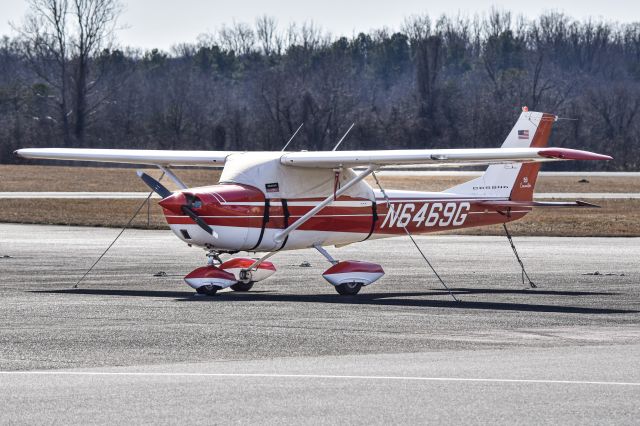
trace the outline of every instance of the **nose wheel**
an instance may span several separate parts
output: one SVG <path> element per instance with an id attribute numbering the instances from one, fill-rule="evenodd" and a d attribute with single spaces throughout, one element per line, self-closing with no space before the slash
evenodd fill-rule
<path id="1" fill-rule="evenodd" d="M 213 296 L 221 289 L 230 288 L 234 291 L 239 292 L 247 292 L 251 290 L 255 282 L 261 281 L 272 275 L 276 270 L 274 265 L 270 262 L 264 262 L 254 267 L 255 259 L 245 258 L 233 258 L 219 264 L 216 263 L 220 261 L 218 252 L 211 250 L 208 256 L 211 261 L 209 265 L 195 269 L 184 278 L 187 284 L 201 294 Z"/>
<path id="2" fill-rule="evenodd" d="M 362 283 L 354 282 L 350 283 L 346 283 L 338 285 L 335 286 L 336 291 L 341 295 L 355 295 L 359 292 L 362 287 Z"/>

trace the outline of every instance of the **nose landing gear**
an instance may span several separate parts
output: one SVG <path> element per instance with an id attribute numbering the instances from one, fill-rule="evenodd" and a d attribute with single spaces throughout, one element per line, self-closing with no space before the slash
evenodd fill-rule
<path id="1" fill-rule="evenodd" d="M 255 261 L 254 259 L 246 258 L 235 258 L 222 262 L 217 252 L 210 250 L 207 256 L 210 260 L 208 266 L 198 268 L 190 273 L 184 278 L 186 282 L 200 294 L 211 296 L 215 295 L 219 290 L 230 287 L 233 291 L 240 292 L 246 292 L 252 289 L 255 282 L 261 281 L 272 275 L 276 270 L 275 266 L 270 262 L 263 262 L 255 268 L 251 268 Z"/>
<path id="2" fill-rule="evenodd" d="M 229 287 L 237 282 L 234 275 L 213 265 L 202 267 L 196 269 L 183 278 L 187 284 L 196 290 L 199 294 L 203 294 L 211 296 L 216 294 L 217 291 L 223 288 Z"/>

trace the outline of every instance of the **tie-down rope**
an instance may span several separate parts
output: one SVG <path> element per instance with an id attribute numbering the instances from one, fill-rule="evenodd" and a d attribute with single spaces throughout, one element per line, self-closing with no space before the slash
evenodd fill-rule
<path id="1" fill-rule="evenodd" d="M 93 264 L 75 284 L 73 287 L 75 290 L 78 286 L 85 278 L 94 268 L 106 254 L 121 236 L 124 232 L 131 224 L 135 218 L 142 209 L 146 203 L 148 203 L 154 191 L 150 191 L 150 192 L 143 202 L 137 209 L 133 215 L 115 238 L 98 258 Z M 164 171 L 158 180 L 159 181 L 164 177 L 165 173 Z"/>
<path id="2" fill-rule="evenodd" d="M 422 257 L 433 272 L 441 284 L 448 292 L 451 296 L 456 302 L 460 302 L 451 290 L 446 284 L 428 259 L 415 240 L 404 224 L 401 225 L 407 235 L 410 239 Z M 372 175 L 377 185 L 380 189 L 386 201 L 388 212 L 391 205 L 391 202 L 384 189 L 381 185 L 377 177 L 375 172 L 372 172 Z"/>

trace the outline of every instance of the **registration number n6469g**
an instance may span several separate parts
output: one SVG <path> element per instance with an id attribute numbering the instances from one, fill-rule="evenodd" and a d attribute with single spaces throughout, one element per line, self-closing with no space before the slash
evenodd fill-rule
<path id="1" fill-rule="evenodd" d="M 413 203 L 405 203 L 391 204 L 381 227 L 405 227 L 412 224 L 416 227 L 434 227 L 459 226 L 463 225 L 467 218 L 471 205 L 467 202 L 449 202 L 445 203 L 439 202 L 425 203 L 417 206 Z"/>

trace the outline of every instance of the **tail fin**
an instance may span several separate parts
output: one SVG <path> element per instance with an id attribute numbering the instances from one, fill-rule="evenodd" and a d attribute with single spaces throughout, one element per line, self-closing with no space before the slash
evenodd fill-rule
<path id="1" fill-rule="evenodd" d="M 526 163 L 524 164 L 506 164 L 490 165 L 482 176 L 472 180 L 448 189 L 444 192 L 471 196 L 507 198 L 518 201 L 529 201 L 533 199 L 533 192 L 540 167 L 539 163 Z M 550 114 L 537 112 L 529 112 L 525 107 L 515 125 L 503 143 L 502 148 L 543 147 L 547 146 L 553 123 L 555 122 L 555 116 Z"/>

